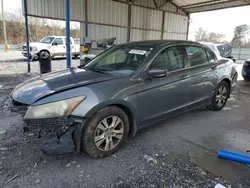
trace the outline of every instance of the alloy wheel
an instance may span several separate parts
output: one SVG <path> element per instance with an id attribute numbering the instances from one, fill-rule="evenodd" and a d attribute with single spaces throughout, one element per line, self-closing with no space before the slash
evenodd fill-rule
<path id="1" fill-rule="evenodd" d="M 228 94 L 227 89 L 225 86 L 221 86 L 218 90 L 217 92 L 216 99 L 216 105 L 220 107 L 224 105 L 226 103 Z"/>
<path id="2" fill-rule="evenodd" d="M 97 125 L 94 135 L 94 139 L 95 145 L 99 150 L 104 151 L 109 151 L 116 147 L 120 142 L 123 136 L 124 132 L 124 124 L 122 120 L 117 116 L 110 116 L 105 118 Z"/>

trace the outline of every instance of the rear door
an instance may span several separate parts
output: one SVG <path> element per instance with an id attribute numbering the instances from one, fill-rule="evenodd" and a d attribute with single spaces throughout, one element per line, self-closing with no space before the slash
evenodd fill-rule
<path id="1" fill-rule="evenodd" d="M 213 94 L 215 87 L 216 80 L 218 79 L 215 71 L 216 67 L 216 58 L 213 52 L 210 50 L 201 46 L 190 45 L 185 47 L 187 52 L 188 60 L 188 66 L 187 73 L 189 77 L 189 92 L 190 90 L 189 101 L 190 105 L 197 103 L 201 103 L 201 104 L 209 102 Z"/>

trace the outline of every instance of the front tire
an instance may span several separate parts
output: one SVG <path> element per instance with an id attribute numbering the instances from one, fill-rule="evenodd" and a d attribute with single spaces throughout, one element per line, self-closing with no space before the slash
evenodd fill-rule
<path id="1" fill-rule="evenodd" d="M 213 96 L 212 101 L 208 108 L 213 111 L 219 111 L 223 109 L 224 107 L 225 106 L 230 94 L 230 89 L 228 83 L 224 81 L 223 81 L 219 83 L 215 91 Z"/>
<path id="2" fill-rule="evenodd" d="M 82 136 L 82 142 L 83 150 L 91 156 L 95 158 L 105 157 L 111 155 L 121 148 L 121 147 L 126 141 L 128 136 L 129 130 L 129 121 L 127 116 L 125 112 L 121 109 L 115 106 L 110 106 L 102 109 L 94 114 L 94 116 L 88 120 L 84 128 Z"/>

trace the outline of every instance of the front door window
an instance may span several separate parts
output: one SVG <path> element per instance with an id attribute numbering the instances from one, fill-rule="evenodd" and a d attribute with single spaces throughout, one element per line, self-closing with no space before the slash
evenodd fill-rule
<path id="1" fill-rule="evenodd" d="M 151 68 L 165 69 L 168 71 L 174 71 L 179 69 L 183 69 L 185 67 L 185 63 L 184 54 L 182 49 L 178 47 L 172 47 L 167 49 L 166 49 L 162 51 L 158 55 L 154 60 L 150 67 Z"/>

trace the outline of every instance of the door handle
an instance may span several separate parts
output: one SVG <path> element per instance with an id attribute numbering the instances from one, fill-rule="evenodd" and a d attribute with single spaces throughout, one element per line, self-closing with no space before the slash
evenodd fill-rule
<path id="1" fill-rule="evenodd" d="M 188 77 L 188 74 L 182 74 L 184 75 L 180 75 L 179 78 L 180 79 L 184 79 Z"/>

